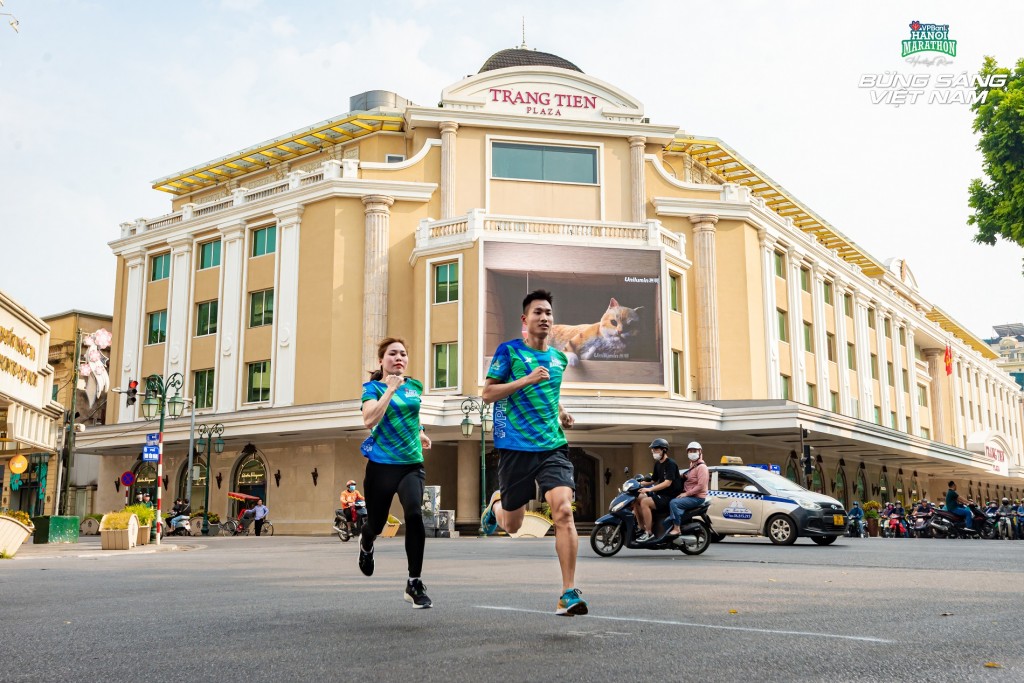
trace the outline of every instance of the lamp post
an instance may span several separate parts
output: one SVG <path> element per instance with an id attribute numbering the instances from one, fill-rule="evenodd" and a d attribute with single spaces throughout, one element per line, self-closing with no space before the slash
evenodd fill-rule
<path id="1" fill-rule="evenodd" d="M 220 436 L 224 430 L 223 424 L 217 423 L 210 425 L 202 424 L 198 426 L 198 432 L 200 436 L 200 443 L 205 438 L 205 445 L 203 449 L 206 455 L 206 463 L 207 467 L 202 532 L 204 536 L 209 536 L 209 496 L 211 481 L 211 473 L 212 457 L 214 452 L 218 454 L 222 453 L 224 449 L 224 441 Z M 216 441 L 212 440 L 216 436 Z"/>
<path id="2" fill-rule="evenodd" d="M 461 424 L 462 434 L 466 437 L 471 437 L 474 425 L 468 416 L 474 412 L 479 413 L 481 425 L 481 444 L 480 449 L 481 471 L 481 515 L 487 504 L 486 477 L 486 455 L 485 440 L 486 434 L 490 432 L 492 427 L 492 420 L 490 416 L 491 406 L 481 398 L 473 397 L 468 397 L 461 403 L 461 409 L 465 416 Z M 480 536 L 485 535 L 481 523 Z"/>
<path id="3" fill-rule="evenodd" d="M 159 451 L 157 464 L 156 501 L 156 513 L 151 530 L 151 539 L 156 544 L 160 543 L 159 525 L 163 524 L 162 515 L 163 438 L 165 414 L 169 412 L 172 418 L 180 417 L 183 412 L 185 402 L 180 390 L 183 385 L 183 377 L 181 373 L 172 373 L 165 382 L 160 375 L 154 374 L 147 377 L 146 394 L 142 407 L 144 417 L 148 420 L 155 419 L 159 414 Z M 174 393 L 169 398 L 168 395 L 173 389 Z"/>

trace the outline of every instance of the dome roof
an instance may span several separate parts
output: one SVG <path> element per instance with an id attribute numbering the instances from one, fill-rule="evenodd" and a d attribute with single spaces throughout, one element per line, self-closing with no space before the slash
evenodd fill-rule
<path id="1" fill-rule="evenodd" d="M 571 70 L 583 73 L 581 69 L 574 64 L 556 55 L 531 49 L 521 46 L 521 47 L 502 50 L 493 54 L 483 65 L 478 73 L 482 73 L 493 70 L 512 67 L 533 66 L 548 66 Z"/>

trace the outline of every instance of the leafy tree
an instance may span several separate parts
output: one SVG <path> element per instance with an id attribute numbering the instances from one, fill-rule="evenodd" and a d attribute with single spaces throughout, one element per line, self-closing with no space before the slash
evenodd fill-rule
<path id="1" fill-rule="evenodd" d="M 976 114 L 972 129 L 981 135 L 978 146 L 983 155 L 983 170 L 986 177 L 972 180 L 969 187 L 969 205 L 974 211 L 967 222 L 977 227 L 974 242 L 994 245 L 999 237 L 1024 247 L 1024 59 L 1018 60 L 1013 71 L 998 66 L 994 58 L 987 56 L 984 61 L 980 74 L 987 77 L 1002 75 L 1005 79 L 1005 85 L 985 87 L 981 78 L 976 85 L 977 98 L 971 108 Z M 983 102 L 981 94 L 988 91 Z"/>

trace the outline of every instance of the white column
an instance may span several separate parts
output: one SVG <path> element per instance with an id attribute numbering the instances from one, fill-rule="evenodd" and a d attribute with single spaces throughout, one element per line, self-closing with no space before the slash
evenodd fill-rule
<path id="1" fill-rule="evenodd" d="M 764 228 L 760 228 L 758 232 L 761 249 L 762 285 L 762 303 L 764 311 L 764 328 L 767 380 L 767 399 L 781 399 L 779 359 L 779 335 L 776 311 L 777 307 L 776 299 L 774 263 L 775 241 Z"/>
<path id="2" fill-rule="evenodd" d="M 854 300 L 854 321 L 857 364 L 857 371 L 859 391 L 860 415 L 855 417 L 873 422 L 873 389 L 871 381 L 870 364 L 869 328 L 867 322 L 867 303 L 861 293 L 855 290 L 853 294 Z"/>
<path id="3" fill-rule="evenodd" d="M 929 368 L 929 373 L 931 377 L 930 392 L 930 409 L 932 417 L 932 440 L 939 442 L 945 442 L 946 429 L 942 385 L 945 376 L 944 349 L 929 349 L 924 352 Z"/>
<path id="4" fill-rule="evenodd" d="M 907 345 L 909 369 L 908 374 L 910 396 L 911 422 L 911 428 L 914 436 L 920 436 L 919 395 L 919 387 L 917 379 L 917 370 L 915 346 L 915 327 L 908 322 L 907 329 Z"/>
<path id="5" fill-rule="evenodd" d="M 836 324 L 837 361 L 839 381 L 840 409 L 844 415 L 850 415 L 852 410 L 850 398 L 849 364 L 847 352 L 847 327 L 845 309 L 845 296 L 848 292 L 845 284 L 838 276 L 834 282 L 834 309 Z"/>
<path id="6" fill-rule="evenodd" d="M 891 410 L 887 368 L 888 358 L 886 339 L 884 332 L 886 318 L 888 311 L 880 306 L 876 306 L 876 336 L 878 352 L 880 400 L 881 423 L 885 426 L 891 426 L 890 414 Z"/>
<path id="7" fill-rule="evenodd" d="M 812 299 L 815 353 L 817 396 L 817 405 L 826 409 L 830 409 L 830 390 L 827 345 L 827 327 L 825 317 L 824 286 L 825 274 L 818 263 L 812 263 Z M 833 306 L 835 300 L 833 287 Z"/>
<path id="8" fill-rule="evenodd" d="M 441 185 L 440 189 L 441 207 L 441 219 L 444 220 L 455 216 L 455 198 L 454 194 L 456 182 L 456 132 L 459 126 L 454 122 L 442 122 L 439 126 L 441 137 Z"/>
<path id="9" fill-rule="evenodd" d="M 789 305 L 788 307 L 789 339 L 792 361 L 792 375 L 791 379 L 792 391 L 791 399 L 806 403 L 806 381 L 805 352 L 803 337 L 802 290 L 800 281 L 801 275 L 802 255 L 795 249 L 791 248 L 788 252 L 787 264 L 788 270 L 787 285 Z"/>
<path id="10" fill-rule="evenodd" d="M 245 294 L 243 290 L 243 272 L 245 260 L 246 224 L 242 220 L 218 227 L 221 233 L 222 249 L 218 334 L 218 351 L 215 370 L 215 402 L 218 413 L 235 412 L 238 402 L 239 373 L 242 361 L 239 350 L 244 321 L 243 310 Z"/>
<path id="11" fill-rule="evenodd" d="M 300 230 L 303 205 L 294 204 L 273 211 L 278 220 L 277 232 L 280 243 L 275 265 L 277 270 L 275 295 L 274 330 L 274 354 L 272 369 L 274 379 L 273 402 L 275 406 L 286 406 L 294 404 L 295 385 L 296 345 L 299 266 Z"/>
<path id="12" fill-rule="evenodd" d="M 953 360 L 954 364 L 953 387 L 953 402 L 954 418 L 952 421 L 955 433 L 954 440 L 956 447 L 964 449 L 965 441 L 963 437 L 966 435 L 964 412 L 966 412 L 966 406 L 961 411 L 961 406 L 965 404 L 962 391 L 963 373 L 963 358 L 961 354 L 956 353 Z"/>
<path id="13" fill-rule="evenodd" d="M 892 323 L 894 356 L 893 360 L 894 368 L 894 380 L 896 400 L 897 430 L 906 431 L 906 406 L 902 373 L 904 360 L 904 349 L 899 345 L 900 331 L 906 323 L 903 319 L 893 316 Z"/>
<path id="14" fill-rule="evenodd" d="M 164 370 L 164 378 L 176 372 L 184 375 L 184 394 L 190 395 L 186 360 L 189 352 L 191 300 L 193 237 L 187 236 L 169 242 L 171 249 L 171 256 L 167 321 L 167 340 Z"/>
<path id="15" fill-rule="evenodd" d="M 717 296 L 715 227 L 719 217 L 712 215 L 695 215 L 688 218 L 693 225 L 697 328 L 697 352 L 698 400 L 717 400 L 721 397 Z"/>
<path id="16" fill-rule="evenodd" d="M 139 249 L 123 254 L 127 274 L 125 281 L 126 304 L 124 321 L 122 326 L 121 375 L 120 385 L 122 389 L 127 388 L 129 378 L 140 380 L 141 364 L 140 342 L 142 337 L 144 322 L 142 312 L 146 270 L 146 253 L 144 249 Z M 136 412 L 139 404 L 130 407 L 120 404 L 118 411 L 118 423 L 131 422 L 136 419 Z"/>
<path id="17" fill-rule="evenodd" d="M 982 431 L 991 431 L 993 428 L 990 412 L 990 388 L 986 388 L 986 384 L 988 379 L 983 372 L 979 386 L 979 391 L 981 399 Z"/>
<path id="18" fill-rule="evenodd" d="M 628 140 L 630 148 L 631 194 L 631 220 L 635 223 L 640 223 L 646 221 L 646 195 L 644 165 L 644 157 L 646 138 L 642 136 L 630 136 Z"/>
<path id="19" fill-rule="evenodd" d="M 362 360 L 360 375 L 375 368 L 377 364 L 376 353 L 377 344 L 387 335 L 387 312 L 389 269 L 388 255 L 389 239 L 389 207 L 395 202 L 392 197 L 381 195 L 369 195 L 363 197 L 365 220 L 363 323 Z"/>

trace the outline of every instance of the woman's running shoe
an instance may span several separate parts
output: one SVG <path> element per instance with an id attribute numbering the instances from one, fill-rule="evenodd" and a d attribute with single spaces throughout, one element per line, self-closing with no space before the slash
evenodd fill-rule
<path id="1" fill-rule="evenodd" d="M 432 607 L 432 602 L 425 592 L 425 586 L 420 579 L 414 579 L 407 582 L 404 598 L 406 601 L 412 603 L 413 609 L 423 609 Z"/>
<path id="2" fill-rule="evenodd" d="M 360 544 L 358 563 L 359 568 L 364 575 L 371 576 L 374 571 L 374 567 L 373 548 L 368 552 L 364 550 Z"/>

